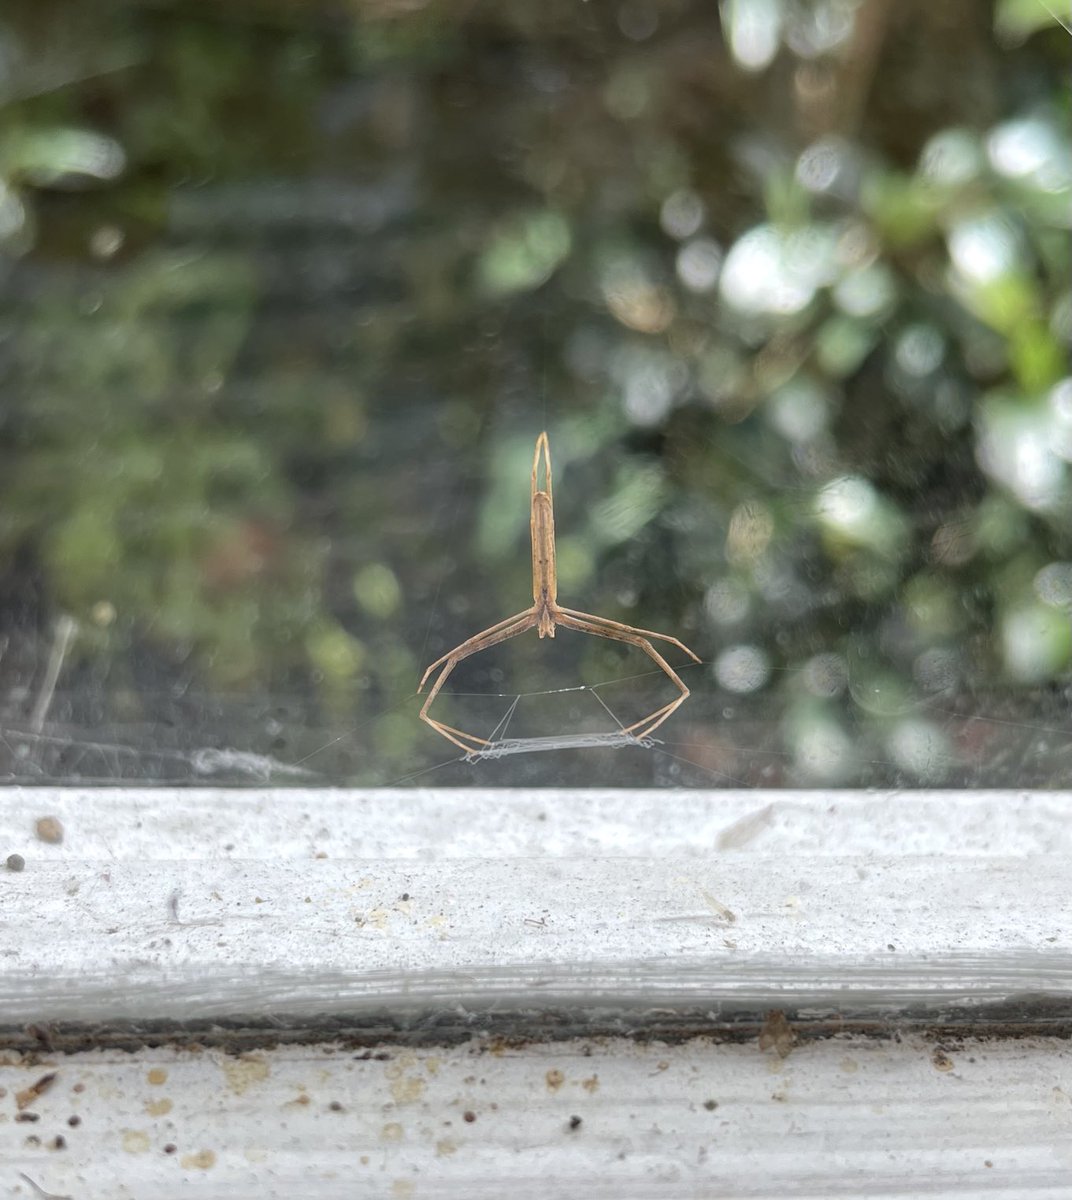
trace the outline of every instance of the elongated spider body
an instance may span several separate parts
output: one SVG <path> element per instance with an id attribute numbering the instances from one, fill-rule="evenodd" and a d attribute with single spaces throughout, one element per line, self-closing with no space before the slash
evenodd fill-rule
<path id="1" fill-rule="evenodd" d="M 533 605 L 466 640 L 428 666 L 417 689 L 420 693 L 434 671 L 443 667 L 420 711 L 419 717 L 467 754 L 476 754 L 493 744 L 485 739 L 447 725 L 430 716 L 429 709 L 458 662 L 536 627 L 539 638 L 554 637 L 556 625 L 638 646 L 652 659 L 676 686 L 680 694 L 667 704 L 619 732 L 641 739 L 646 738 L 682 704 L 690 690 L 652 644 L 652 638 L 673 644 L 698 663 L 702 660 L 677 638 L 560 606 L 557 602 L 557 589 L 552 474 L 547 432 L 537 438 L 531 476 L 530 528 L 532 545 Z M 544 472 L 544 488 L 538 487 L 541 459 Z"/>

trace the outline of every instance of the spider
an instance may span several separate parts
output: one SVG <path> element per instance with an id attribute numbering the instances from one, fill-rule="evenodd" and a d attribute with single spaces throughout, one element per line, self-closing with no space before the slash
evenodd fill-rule
<path id="1" fill-rule="evenodd" d="M 468 755 L 477 753 L 493 744 L 488 740 L 436 721 L 428 711 L 458 662 L 536 627 L 540 638 L 555 636 L 556 625 L 638 646 L 660 667 L 681 693 L 675 699 L 620 732 L 641 740 L 649 735 L 671 715 L 690 694 L 688 687 L 651 643 L 651 637 L 673 644 L 699 664 L 700 658 L 675 637 L 630 626 L 614 620 L 562 607 L 557 602 L 557 587 L 551 465 L 547 433 L 541 433 L 536 442 L 531 478 L 530 532 L 532 545 L 533 601 L 532 606 L 474 635 L 429 665 L 421 679 L 417 692 L 422 692 L 431 674 L 442 665 L 442 670 L 429 693 L 418 716 Z M 537 488 L 541 456 L 544 468 L 545 488 Z"/>

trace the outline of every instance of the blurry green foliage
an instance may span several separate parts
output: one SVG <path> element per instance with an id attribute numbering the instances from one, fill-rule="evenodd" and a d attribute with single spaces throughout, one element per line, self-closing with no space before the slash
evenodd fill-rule
<path id="1" fill-rule="evenodd" d="M 51 716 L 77 742 L 90 726 L 137 730 L 134 775 L 191 770 L 181 753 L 208 743 L 257 751 L 271 770 L 300 758 L 325 778 L 377 782 L 434 765 L 443 751 L 405 704 L 424 661 L 528 602 L 528 472 L 535 433 L 551 428 L 563 602 L 680 635 L 709 660 L 690 677 L 695 695 L 664 732 L 688 749 L 643 767 L 655 782 L 1063 782 L 1063 749 L 1043 754 L 1032 726 L 1065 719 L 1072 659 L 1072 387 L 1066 33 L 1038 0 L 790 4 L 704 4 L 409 6 L 236 0 L 223 4 L 69 6 L 16 0 L 0 18 L 0 238 L 5 296 L 0 313 L 0 716 L 15 737 L 40 690 L 58 613 L 78 622 Z M 486 693 L 552 690 L 647 668 L 594 638 L 512 649 L 458 682 Z M 568 765 L 541 757 L 484 767 L 480 779 L 559 781 Z M 635 764 L 591 755 L 572 768 L 582 782 L 637 781 Z M 86 772 L 38 749 L 34 778 Z"/>

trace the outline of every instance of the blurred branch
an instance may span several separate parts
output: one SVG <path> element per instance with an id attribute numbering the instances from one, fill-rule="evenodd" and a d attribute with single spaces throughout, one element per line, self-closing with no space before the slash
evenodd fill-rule
<path id="1" fill-rule="evenodd" d="M 857 11 L 853 32 L 842 62 L 837 85 L 835 124 L 836 131 L 846 137 L 853 136 L 860 128 L 876 74 L 884 40 L 888 29 L 892 7 L 891 0 L 865 0 Z"/>

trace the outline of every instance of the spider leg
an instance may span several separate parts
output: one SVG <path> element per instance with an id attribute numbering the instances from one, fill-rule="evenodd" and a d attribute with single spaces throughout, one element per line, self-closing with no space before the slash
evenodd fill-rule
<path id="1" fill-rule="evenodd" d="M 429 716 L 429 710 L 444 684 L 460 661 L 476 653 L 521 634 L 536 625 L 537 617 L 533 609 L 529 609 L 490 628 L 462 643 L 447 655 L 429 668 L 421 682 L 422 688 L 430 672 L 442 661 L 445 665 L 429 692 L 418 716 L 466 753 L 470 754 L 489 744 L 487 740 L 446 725 Z M 475 747 L 463 743 L 459 738 L 466 738 L 479 745 Z"/>
<path id="2" fill-rule="evenodd" d="M 487 740 L 446 725 L 429 716 L 424 716 L 425 722 L 450 741 L 461 749 L 468 755 L 479 753 L 483 748 L 490 744 Z M 468 745 L 460 740 L 462 738 L 471 739 L 476 745 Z"/>
<path id="3" fill-rule="evenodd" d="M 603 617 L 581 612 L 555 605 L 555 613 L 560 612 L 574 618 L 621 631 L 635 634 L 647 638 L 653 638 L 667 642 L 676 646 L 696 662 L 701 663 L 701 659 L 678 639 L 674 637 L 656 632 L 635 627 Z"/>
<path id="4" fill-rule="evenodd" d="M 417 688 L 418 693 L 422 691 L 429 677 L 435 669 L 454 656 L 459 660 L 495 642 L 485 642 L 484 639 L 511 625 L 533 612 L 533 608 L 507 618 L 474 635 L 442 656 L 427 667 Z"/>
<path id="5" fill-rule="evenodd" d="M 658 665 L 680 691 L 680 695 L 666 705 L 622 730 L 626 734 L 635 736 L 638 740 L 648 736 L 670 716 L 690 694 L 689 689 L 669 664 L 642 633 L 618 622 L 609 622 L 605 625 L 599 623 L 601 618 L 589 618 L 587 614 L 578 617 L 563 609 L 557 609 L 557 619 L 564 627 L 638 646 Z"/>
<path id="6" fill-rule="evenodd" d="M 662 708 L 658 710 L 643 720 L 625 728 L 622 732 L 634 737 L 639 741 L 647 737 L 671 715 L 683 702 L 687 695 L 687 693 L 680 696 Z M 646 724 L 646 728 L 636 732 L 637 726 Z"/>

